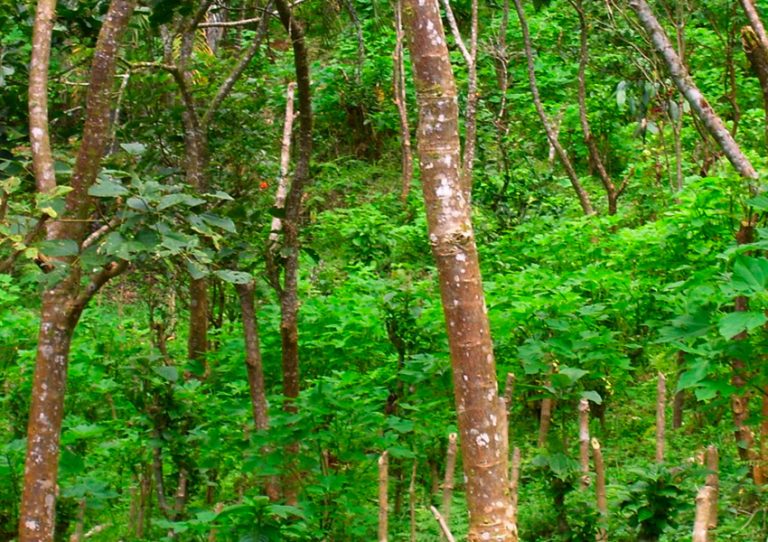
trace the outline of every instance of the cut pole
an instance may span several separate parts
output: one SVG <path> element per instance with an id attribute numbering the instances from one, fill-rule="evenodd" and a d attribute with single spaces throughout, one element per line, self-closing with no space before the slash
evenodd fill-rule
<path id="1" fill-rule="evenodd" d="M 580 400 L 578 408 L 579 416 L 579 435 L 580 451 L 581 483 L 582 488 L 588 487 L 590 482 L 589 477 L 589 450 L 590 446 L 589 423 L 589 401 L 584 398 Z"/>
<path id="2" fill-rule="evenodd" d="M 696 499 L 696 508 L 694 525 L 692 538 L 693 542 L 708 542 L 709 538 L 709 532 L 708 527 L 710 519 L 711 503 L 714 496 L 714 488 L 706 485 L 699 490 Z"/>
<path id="3" fill-rule="evenodd" d="M 388 534 L 388 452 L 384 451 L 378 459 L 379 503 L 378 542 L 387 542 Z"/>
<path id="4" fill-rule="evenodd" d="M 521 452 L 519 448 L 515 447 L 512 454 L 510 473 L 510 498 L 511 504 L 510 521 L 512 522 L 514 531 L 518 532 L 517 524 L 519 493 L 519 485 L 521 458 Z"/>
<path id="5" fill-rule="evenodd" d="M 604 461 L 599 440 L 593 437 L 591 440 L 592 453 L 596 478 L 595 485 L 597 508 L 600 515 L 599 526 L 596 538 L 597 542 L 605 542 L 607 539 L 607 532 L 606 527 L 608 515 L 608 510 L 606 492 L 606 482 Z"/>

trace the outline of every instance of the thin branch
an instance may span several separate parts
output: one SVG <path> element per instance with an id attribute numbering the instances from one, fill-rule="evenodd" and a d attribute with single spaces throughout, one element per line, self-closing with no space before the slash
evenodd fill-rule
<path id="1" fill-rule="evenodd" d="M 127 269 L 129 262 L 125 260 L 120 260 L 116 262 L 111 262 L 103 267 L 100 271 L 92 275 L 89 283 L 74 300 L 73 299 L 68 308 L 70 316 L 77 316 L 81 312 L 96 293 L 111 279 L 119 275 Z"/>
<path id="2" fill-rule="evenodd" d="M 203 130 L 207 129 L 213 116 L 218 110 L 221 104 L 231 91 L 259 49 L 268 29 L 269 17 L 262 17 L 259 25 L 257 29 L 257 33 L 248 49 L 244 52 L 239 61 L 222 83 L 214 98 L 203 115 L 201 122 L 201 126 Z M 267 6 L 268 9 L 272 2 L 270 1 Z"/>
<path id="3" fill-rule="evenodd" d="M 116 216 L 111 219 L 108 223 L 103 225 L 88 236 L 81 244 L 81 251 L 83 251 L 90 247 L 107 233 L 114 229 L 122 220 Z"/>
<path id="4" fill-rule="evenodd" d="M 224 21 L 210 22 L 200 23 L 197 28 L 233 27 L 246 26 L 261 21 L 265 17 L 256 17 L 252 18 L 234 21 Z"/>
<path id="5" fill-rule="evenodd" d="M 441 531 L 446 538 L 448 542 L 456 542 L 454 537 L 449 528 L 445 520 L 435 506 L 430 506 L 430 510 L 437 521 L 440 527 Z"/>
<path id="6" fill-rule="evenodd" d="M 474 63 L 474 59 L 472 55 L 465 45 L 460 33 L 458 26 L 451 8 L 449 0 L 441 0 L 444 7 L 449 25 L 456 44 L 465 60 L 468 66 L 472 65 Z"/>

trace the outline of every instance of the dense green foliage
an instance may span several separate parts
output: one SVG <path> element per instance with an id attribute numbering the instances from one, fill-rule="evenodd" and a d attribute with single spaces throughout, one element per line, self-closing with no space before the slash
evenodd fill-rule
<path id="1" fill-rule="evenodd" d="M 377 517 L 377 458 L 387 449 L 390 464 L 390 540 L 409 540 L 408 485 L 416 463 L 416 540 L 440 539 L 427 505 L 439 503 L 448 434 L 456 430 L 451 375 L 443 318 L 418 185 L 402 203 L 398 118 L 391 97 L 391 54 L 395 40 L 390 2 L 355 0 L 365 43 L 365 64 L 357 65 L 358 43 L 344 1 L 305 2 L 295 11 L 306 27 L 311 51 L 316 150 L 302 216 L 300 343 L 302 389 L 295 412 L 282 409 L 278 300 L 266 279 L 264 257 L 278 173 L 285 85 L 294 75 L 290 46 L 277 22 L 208 130 L 210 190 L 196 195 L 184 183 L 182 109 L 172 77 L 159 70 L 130 69 L 130 63 L 162 60 L 160 25 L 184 14 L 184 2 L 145 1 L 133 19 L 122 54 L 115 94 L 121 105 L 113 143 L 90 195 L 99 199 L 97 225 L 119 212 L 122 224 L 78 257 L 93 268 L 114 257 L 131 261 L 130 271 L 105 287 L 86 310 L 76 332 L 70 362 L 59 478 L 58 531 L 62 541 L 74 531 L 81 503 L 85 502 L 85 530 L 101 525 L 91 540 L 136 540 L 137 505 L 159 449 L 170 502 L 181 470 L 189 474 L 185 511 L 170 519 L 158 509 L 154 486 L 149 492 L 143 540 L 233 540 L 375 540 Z M 607 464 L 610 540 L 680 540 L 690 537 L 695 495 L 707 472 L 693 458 L 709 443 L 719 447 L 721 476 L 719 540 L 763 540 L 768 533 L 765 489 L 752 483 L 734 440 L 729 401 L 736 393 L 730 360 L 742 359 L 752 397 L 750 423 L 759 434 L 761 397 L 768 385 L 765 358 L 768 287 L 767 197 L 751 194 L 687 110 L 633 21 L 611 3 L 587 2 L 591 47 L 587 81 L 591 127 L 613 178 L 631 178 L 616 216 L 608 216 L 603 190 L 590 162 L 579 124 L 575 82 L 578 66 L 578 21 L 569 1 L 554 0 L 529 11 L 542 100 L 552 119 L 561 114 L 560 136 L 600 214 L 583 218 L 560 165 L 547 159 L 548 145 L 530 98 L 519 28 L 511 18 L 508 33 L 507 129 L 499 129 L 498 39 L 503 1 L 481 2 L 480 89 L 478 152 L 473 191 L 474 219 L 501 383 L 510 371 L 517 376 L 510 412 L 510 442 L 523 450 L 519 529 L 522 541 L 594 541 L 598 517 L 592 489 L 579 489 L 577 403 L 583 396 L 592 402 L 591 433 L 601 441 Z M 9 208 L 0 219 L 0 258 L 22 249 L 14 270 L 0 279 L 0 540 L 13 540 L 16 532 L 41 289 L 58 275 L 39 270 L 37 256 L 79 253 L 78 247 L 23 241 L 41 209 L 62 210 L 64 193 L 36 195 L 26 140 L 26 89 L 33 2 L 0 0 L 0 190 Z M 687 62 L 697 82 L 731 127 L 762 176 L 767 171 L 760 86 L 737 40 L 743 16 L 734 0 L 701 0 L 684 4 Z M 57 172 L 65 185 L 77 148 L 90 55 L 106 2 L 60 2 L 54 36 L 50 99 Z M 270 410 L 269 430 L 253 431 L 239 305 L 231 284 L 248 280 L 256 278 L 259 323 Z M 254 25 L 227 31 L 214 54 L 200 30 L 192 57 L 194 98 L 204 105 L 255 32 Z M 187 356 L 188 276 L 211 278 L 209 371 Z M 685 393 L 684 426 L 668 433 L 667 461 L 659 466 L 654 461 L 656 372 L 668 374 L 669 397 Z M 290 469 L 300 473 L 302 490 L 296 507 L 267 499 L 263 482 Z M 557 400 L 547 444 L 536 447 L 541 399 Z M 467 520 L 459 483 L 450 522 L 455 535 L 464 535 Z M 681 119 L 683 190 L 676 192 L 674 125 Z M 758 216 L 754 243 L 738 245 L 734 236 L 745 216 Z M 468 30 L 470 1 L 456 0 L 453 7 L 462 30 Z M 451 49 L 461 89 L 467 76 L 459 51 Z M 253 3 L 232 1 L 230 18 L 249 12 Z M 733 312 L 737 295 L 749 299 L 749 311 Z M 296 460 L 284 453 L 289 442 L 300 442 Z M 412 88 L 408 88 L 412 127 L 417 119 Z"/>

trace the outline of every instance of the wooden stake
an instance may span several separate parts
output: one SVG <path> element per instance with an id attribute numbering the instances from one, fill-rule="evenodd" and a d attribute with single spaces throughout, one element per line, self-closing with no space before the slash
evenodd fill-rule
<path id="1" fill-rule="evenodd" d="M 661 464 L 664 460 L 665 436 L 665 414 L 666 392 L 666 380 L 664 374 L 658 373 L 657 392 L 656 430 L 656 462 Z"/>
<path id="2" fill-rule="evenodd" d="M 515 532 L 518 532 L 517 525 L 518 506 L 519 498 L 519 483 L 521 459 L 521 452 L 519 448 L 515 447 L 512 454 L 512 457 L 510 473 L 510 498 L 511 502 L 510 521 L 513 523 Z"/>
<path id="3" fill-rule="evenodd" d="M 381 455 L 378 461 L 379 481 L 379 511 L 378 542 L 387 542 L 388 532 L 388 452 L 384 451 Z"/>
<path id="4" fill-rule="evenodd" d="M 706 477 L 706 485 L 712 488 L 712 492 L 710 502 L 710 508 L 707 528 L 711 530 L 716 528 L 718 521 L 719 473 L 719 456 L 717 448 L 713 445 L 709 445 L 706 450 L 705 459 L 706 466 L 709 471 Z"/>
<path id="5" fill-rule="evenodd" d="M 605 526 L 607 522 L 608 512 L 606 493 L 606 486 L 605 469 L 603 457 L 599 441 L 595 438 L 591 438 L 592 453 L 596 478 L 595 490 L 596 494 L 597 508 L 600 515 L 600 525 L 596 538 L 597 542 L 605 542 L 607 539 L 607 534 Z"/>
<path id="6" fill-rule="evenodd" d="M 589 475 L 589 449 L 590 445 L 589 424 L 589 401 L 584 398 L 580 400 L 578 408 L 579 414 L 579 431 L 580 453 L 580 465 L 582 474 L 581 481 L 582 488 L 588 487 L 590 482 Z"/>
<path id="7" fill-rule="evenodd" d="M 516 378 L 515 373 L 507 373 L 505 385 L 504 395 L 504 399 L 508 413 L 511 406 L 515 386 Z"/>
<path id="8" fill-rule="evenodd" d="M 416 503 L 416 488 L 417 460 L 414 460 L 409 487 L 409 499 L 410 533 L 410 542 L 416 542 L 416 521 L 415 517 Z"/>
<path id="9" fill-rule="evenodd" d="M 709 538 L 708 527 L 710 520 L 711 505 L 715 490 L 711 486 L 705 485 L 699 491 L 696 498 L 696 508 L 694 525 L 692 538 L 693 542 L 708 542 Z"/>

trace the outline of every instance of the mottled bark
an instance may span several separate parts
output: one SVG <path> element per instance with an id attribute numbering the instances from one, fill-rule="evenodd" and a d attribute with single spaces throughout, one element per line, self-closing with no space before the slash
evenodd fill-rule
<path id="1" fill-rule="evenodd" d="M 757 179 L 757 173 L 747 157 L 743 153 L 727 128 L 695 84 L 646 0 L 629 0 L 629 5 L 636 14 L 641 24 L 649 35 L 656 51 L 663 59 L 677 88 L 685 97 L 692 109 L 704 125 L 710 134 L 718 143 L 728 159 L 742 177 L 752 180 Z"/>
<path id="2" fill-rule="evenodd" d="M 290 183 L 289 173 L 294 115 L 294 99 L 296 84 L 292 82 L 288 84 L 286 92 L 286 104 L 281 145 L 280 166 L 278 184 L 275 196 L 274 208 L 278 210 L 284 210 Z M 270 258 L 270 266 L 274 267 L 274 261 L 279 248 L 280 234 L 282 230 L 282 219 L 278 216 L 274 216 L 272 220 L 268 244 L 268 258 Z"/>
<path id="3" fill-rule="evenodd" d="M 41 318 L 27 436 L 24 487 L 20 509 L 19 542 L 51 542 L 54 537 L 59 447 L 71 337 L 84 308 L 96 292 L 109 280 L 124 270 L 127 265 L 111 263 L 93 275 L 85 288 L 80 287 L 81 272 L 78 261 L 73 257 L 51 258 L 59 265 L 68 266 L 69 272 L 60 282 L 46 290 L 42 296 Z M 91 68 L 84 129 L 71 180 L 72 191 L 67 196 L 65 214 L 67 220 L 48 221 L 47 226 L 47 240 L 71 240 L 80 245 L 86 234 L 86 224 L 78 219 L 86 218 L 92 206 L 87 191 L 97 174 L 109 134 L 109 102 L 119 41 L 135 6 L 135 0 L 112 0 L 98 37 Z M 29 92 L 32 152 L 38 191 L 46 192 L 56 187 L 47 133 L 47 77 L 54 2 L 39 2 L 35 23 L 35 33 Z"/>
<path id="4" fill-rule="evenodd" d="M 555 151 L 563 166 L 580 203 L 584 215 L 591 215 L 595 213 L 588 194 L 581 184 L 577 174 L 567 153 L 558 140 L 558 136 L 546 115 L 541 100 L 536 79 L 534 60 L 531 40 L 524 9 L 521 0 L 515 0 L 515 5 L 524 40 L 524 48 L 527 60 L 529 86 L 537 113 L 546 133 L 548 141 Z"/>
<path id="5" fill-rule="evenodd" d="M 499 399 L 493 350 L 471 218 L 470 205 L 460 180 L 457 94 L 437 0 L 406 0 L 403 5 L 419 108 L 418 148 L 430 241 L 437 266 L 451 358 L 463 463 L 467 487 L 466 495 L 470 518 L 468 541 L 473 542 L 481 540 L 510 542 L 516 539 L 509 518 L 507 443 L 502 437 L 506 433 L 500 424 L 503 419 L 503 400 Z"/>
<path id="6" fill-rule="evenodd" d="M 56 0 L 38 0 L 32 38 L 31 58 L 29 72 L 29 97 L 28 101 L 30 141 L 32 152 L 32 158 L 37 190 L 40 194 L 52 191 L 56 185 L 56 181 L 50 141 L 48 111 L 48 79 L 52 31 L 55 18 Z"/>
<path id="7" fill-rule="evenodd" d="M 393 99 L 398 111 L 398 118 L 400 126 L 402 183 L 401 200 L 405 202 L 410 191 L 413 175 L 413 160 L 410 130 L 408 118 L 405 87 L 406 87 L 405 79 L 404 56 L 403 44 L 404 36 L 402 22 L 402 0 L 397 0 L 395 4 L 395 18 L 396 40 L 393 56 Z"/>
<path id="8" fill-rule="evenodd" d="M 589 422 L 589 412 L 590 414 L 589 401 L 586 399 L 581 399 L 578 406 L 579 420 L 579 432 L 580 466 L 582 475 L 581 480 L 581 484 L 582 488 L 587 488 L 590 482 L 589 473 L 589 453 L 590 445 Z"/>

